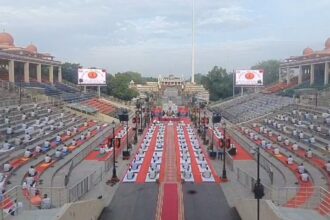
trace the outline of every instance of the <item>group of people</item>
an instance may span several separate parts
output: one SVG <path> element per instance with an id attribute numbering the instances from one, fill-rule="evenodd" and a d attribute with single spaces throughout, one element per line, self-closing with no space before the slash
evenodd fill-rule
<path id="1" fill-rule="evenodd" d="M 141 144 L 140 148 L 137 152 L 128 170 L 126 177 L 129 180 L 133 180 L 136 176 L 139 168 L 140 168 L 145 156 L 145 154 L 149 147 L 156 128 L 156 127 L 154 124 L 149 127 L 143 140 Z"/>

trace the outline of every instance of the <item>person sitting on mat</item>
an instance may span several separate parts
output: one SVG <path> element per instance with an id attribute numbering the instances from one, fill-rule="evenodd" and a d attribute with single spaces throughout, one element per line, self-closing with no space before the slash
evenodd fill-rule
<path id="1" fill-rule="evenodd" d="M 74 138 L 71 143 L 72 146 L 76 146 L 76 140 Z"/>
<path id="2" fill-rule="evenodd" d="M 24 157 L 27 158 L 28 158 L 32 157 L 32 153 L 30 149 L 27 148 L 24 153 Z"/>
<path id="3" fill-rule="evenodd" d="M 183 171 L 183 175 L 184 179 L 190 179 L 192 177 L 192 173 L 191 173 L 190 169 L 187 169 Z"/>
<path id="4" fill-rule="evenodd" d="M 4 172 L 9 172 L 12 168 L 11 164 L 7 162 L 7 163 L 4 164 L 3 167 Z"/>
<path id="5" fill-rule="evenodd" d="M 301 175 L 301 180 L 304 182 L 308 182 L 309 180 L 309 173 L 308 175 L 307 171 L 304 171 Z"/>
<path id="6" fill-rule="evenodd" d="M 137 160 L 135 158 L 132 163 L 131 167 L 133 170 L 137 170 L 139 168 L 139 164 L 135 161 Z"/>
<path id="7" fill-rule="evenodd" d="M 56 149 L 55 153 L 55 157 L 59 159 L 63 158 L 62 157 L 62 153 L 60 149 Z"/>
<path id="8" fill-rule="evenodd" d="M 47 153 L 44 159 L 45 163 L 49 163 L 53 160 L 51 158 Z"/>
<path id="9" fill-rule="evenodd" d="M 296 142 L 292 145 L 292 149 L 295 151 L 299 150 L 298 149 L 298 144 Z"/>
<path id="10" fill-rule="evenodd" d="M 293 163 L 293 158 L 290 154 L 287 160 L 287 163 L 290 165 L 294 164 Z"/>
<path id="11" fill-rule="evenodd" d="M 305 155 L 306 157 L 311 158 L 312 158 L 312 154 L 313 154 L 311 149 L 308 149 Z"/>
<path id="12" fill-rule="evenodd" d="M 56 138 L 55 139 L 57 144 L 61 143 L 62 139 L 60 135 L 61 134 L 57 134 Z"/>
<path id="13" fill-rule="evenodd" d="M 200 165 L 202 169 L 208 168 L 207 167 L 207 163 L 204 157 L 203 158 L 200 162 Z"/>
<path id="14" fill-rule="evenodd" d="M 67 155 L 69 153 L 68 148 L 66 144 L 64 144 L 64 146 L 62 148 L 62 153 L 63 155 Z"/>
<path id="15" fill-rule="evenodd" d="M 130 169 L 132 168 L 129 168 L 127 174 L 127 179 L 130 180 L 134 179 L 135 175 L 135 173 Z"/>
<path id="16" fill-rule="evenodd" d="M 203 177 L 206 178 L 210 178 L 211 177 L 211 173 L 208 167 L 206 167 L 202 174 Z"/>
<path id="17" fill-rule="evenodd" d="M 301 175 L 305 170 L 305 168 L 302 162 L 298 167 L 298 171 Z"/>
<path id="18" fill-rule="evenodd" d="M 37 173 L 35 168 L 32 164 L 28 170 L 28 175 L 32 177 L 36 176 Z"/>
<path id="19" fill-rule="evenodd" d="M 41 151 L 41 148 L 38 144 L 35 148 L 35 152 L 38 153 L 42 152 Z"/>
<path id="20" fill-rule="evenodd" d="M 99 153 L 102 154 L 100 155 L 105 154 L 106 150 L 105 152 L 105 149 L 102 144 L 101 144 L 99 148 Z"/>
<path id="21" fill-rule="evenodd" d="M 151 179 L 155 179 L 157 177 L 157 173 L 156 170 L 155 170 L 151 168 L 151 170 L 149 174 L 149 178 Z"/>

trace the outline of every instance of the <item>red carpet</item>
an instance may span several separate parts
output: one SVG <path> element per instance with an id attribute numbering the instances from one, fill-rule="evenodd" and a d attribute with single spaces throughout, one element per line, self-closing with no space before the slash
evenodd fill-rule
<path id="1" fill-rule="evenodd" d="M 155 149 L 155 147 L 157 139 L 157 135 L 159 131 L 159 129 L 157 126 L 154 132 L 154 135 L 152 136 L 148 150 L 145 155 L 145 157 L 143 161 L 143 164 L 141 165 L 141 169 L 139 173 L 138 172 L 137 181 L 135 182 L 140 183 L 144 183 L 146 179 L 151 162 Z"/>
<path id="2" fill-rule="evenodd" d="M 179 202 L 178 185 L 175 183 L 166 183 L 168 184 L 164 184 L 164 188 L 163 203 L 161 214 L 161 220 L 178 220 L 179 218 Z"/>
<path id="3" fill-rule="evenodd" d="M 194 178 L 195 183 L 198 184 L 202 183 L 203 182 L 202 180 L 201 173 L 200 173 L 194 152 L 189 136 L 188 132 L 187 127 L 184 127 L 184 133 L 185 137 L 188 147 L 189 152 L 191 159 L 191 167 Z"/>

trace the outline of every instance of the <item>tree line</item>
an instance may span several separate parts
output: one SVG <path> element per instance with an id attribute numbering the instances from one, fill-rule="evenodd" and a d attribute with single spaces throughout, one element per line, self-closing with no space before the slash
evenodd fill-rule
<path id="1" fill-rule="evenodd" d="M 210 100 L 215 101 L 226 98 L 232 96 L 233 92 L 233 72 L 228 72 L 225 68 L 214 66 L 206 75 L 199 73 L 195 75 L 195 79 L 196 83 L 201 84 L 209 91 L 210 95 Z M 130 71 L 125 72 L 119 72 L 113 75 L 108 73 L 106 87 L 102 87 L 102 91 L 111 96 L 125 100 L 130 100 L 138 95 L 137 91 L 129 88 L 129 84 L 132 79 L 136 84 L 144 84 L 149 81 L 157 81 L 157 78 L 151 77 L 142 77 L 141 73 Z M 265 61 L 262 61 L 251 67 L 251 69 L 264 69 L 264 85 L 268 85 L 274 83 L 278 81 L 278 71 L 280 62 L 276 60 L 269 60 Z M 78 77 L 77 72 L 80 64 L 67 62 L 67 63 L 62 64 L 62 75 L 64 79 L 70 82 L 77 84 Z M 236 93 L 239 92 L 237 89 Z"/>

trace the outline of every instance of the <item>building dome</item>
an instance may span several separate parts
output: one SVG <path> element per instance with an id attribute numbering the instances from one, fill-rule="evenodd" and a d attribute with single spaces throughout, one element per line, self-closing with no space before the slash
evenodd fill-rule
<path id="1" fill-rule="evenodd" d="M 11 47 L 9 46 L 14 46 L 14 40 L 12 36 L 9 33 L 3 32 L 1 33 L 0 34 L 0 45 L 2 46 L 6 46 Z"/>
<path id="2" fill-rule="evenodd" d="M 304 56 L 313 54 L 314 52 L 312 48 L 308 47 L 303 50 L 303 54 Z"/>
<path id="3" fill-rule="evenodd" d="M 330 49 L 330 37 L 326 40 L 325 45 L 325 47 L 326 49 Z"/>
<path id="4" fill-rule="evenodd" d="M 37 53 L 37 51 L 38 51 L 36 46 L 32 44 L 31 44 L 27 46 L 26 49 L 28 52 L 33 53 Z"/>

